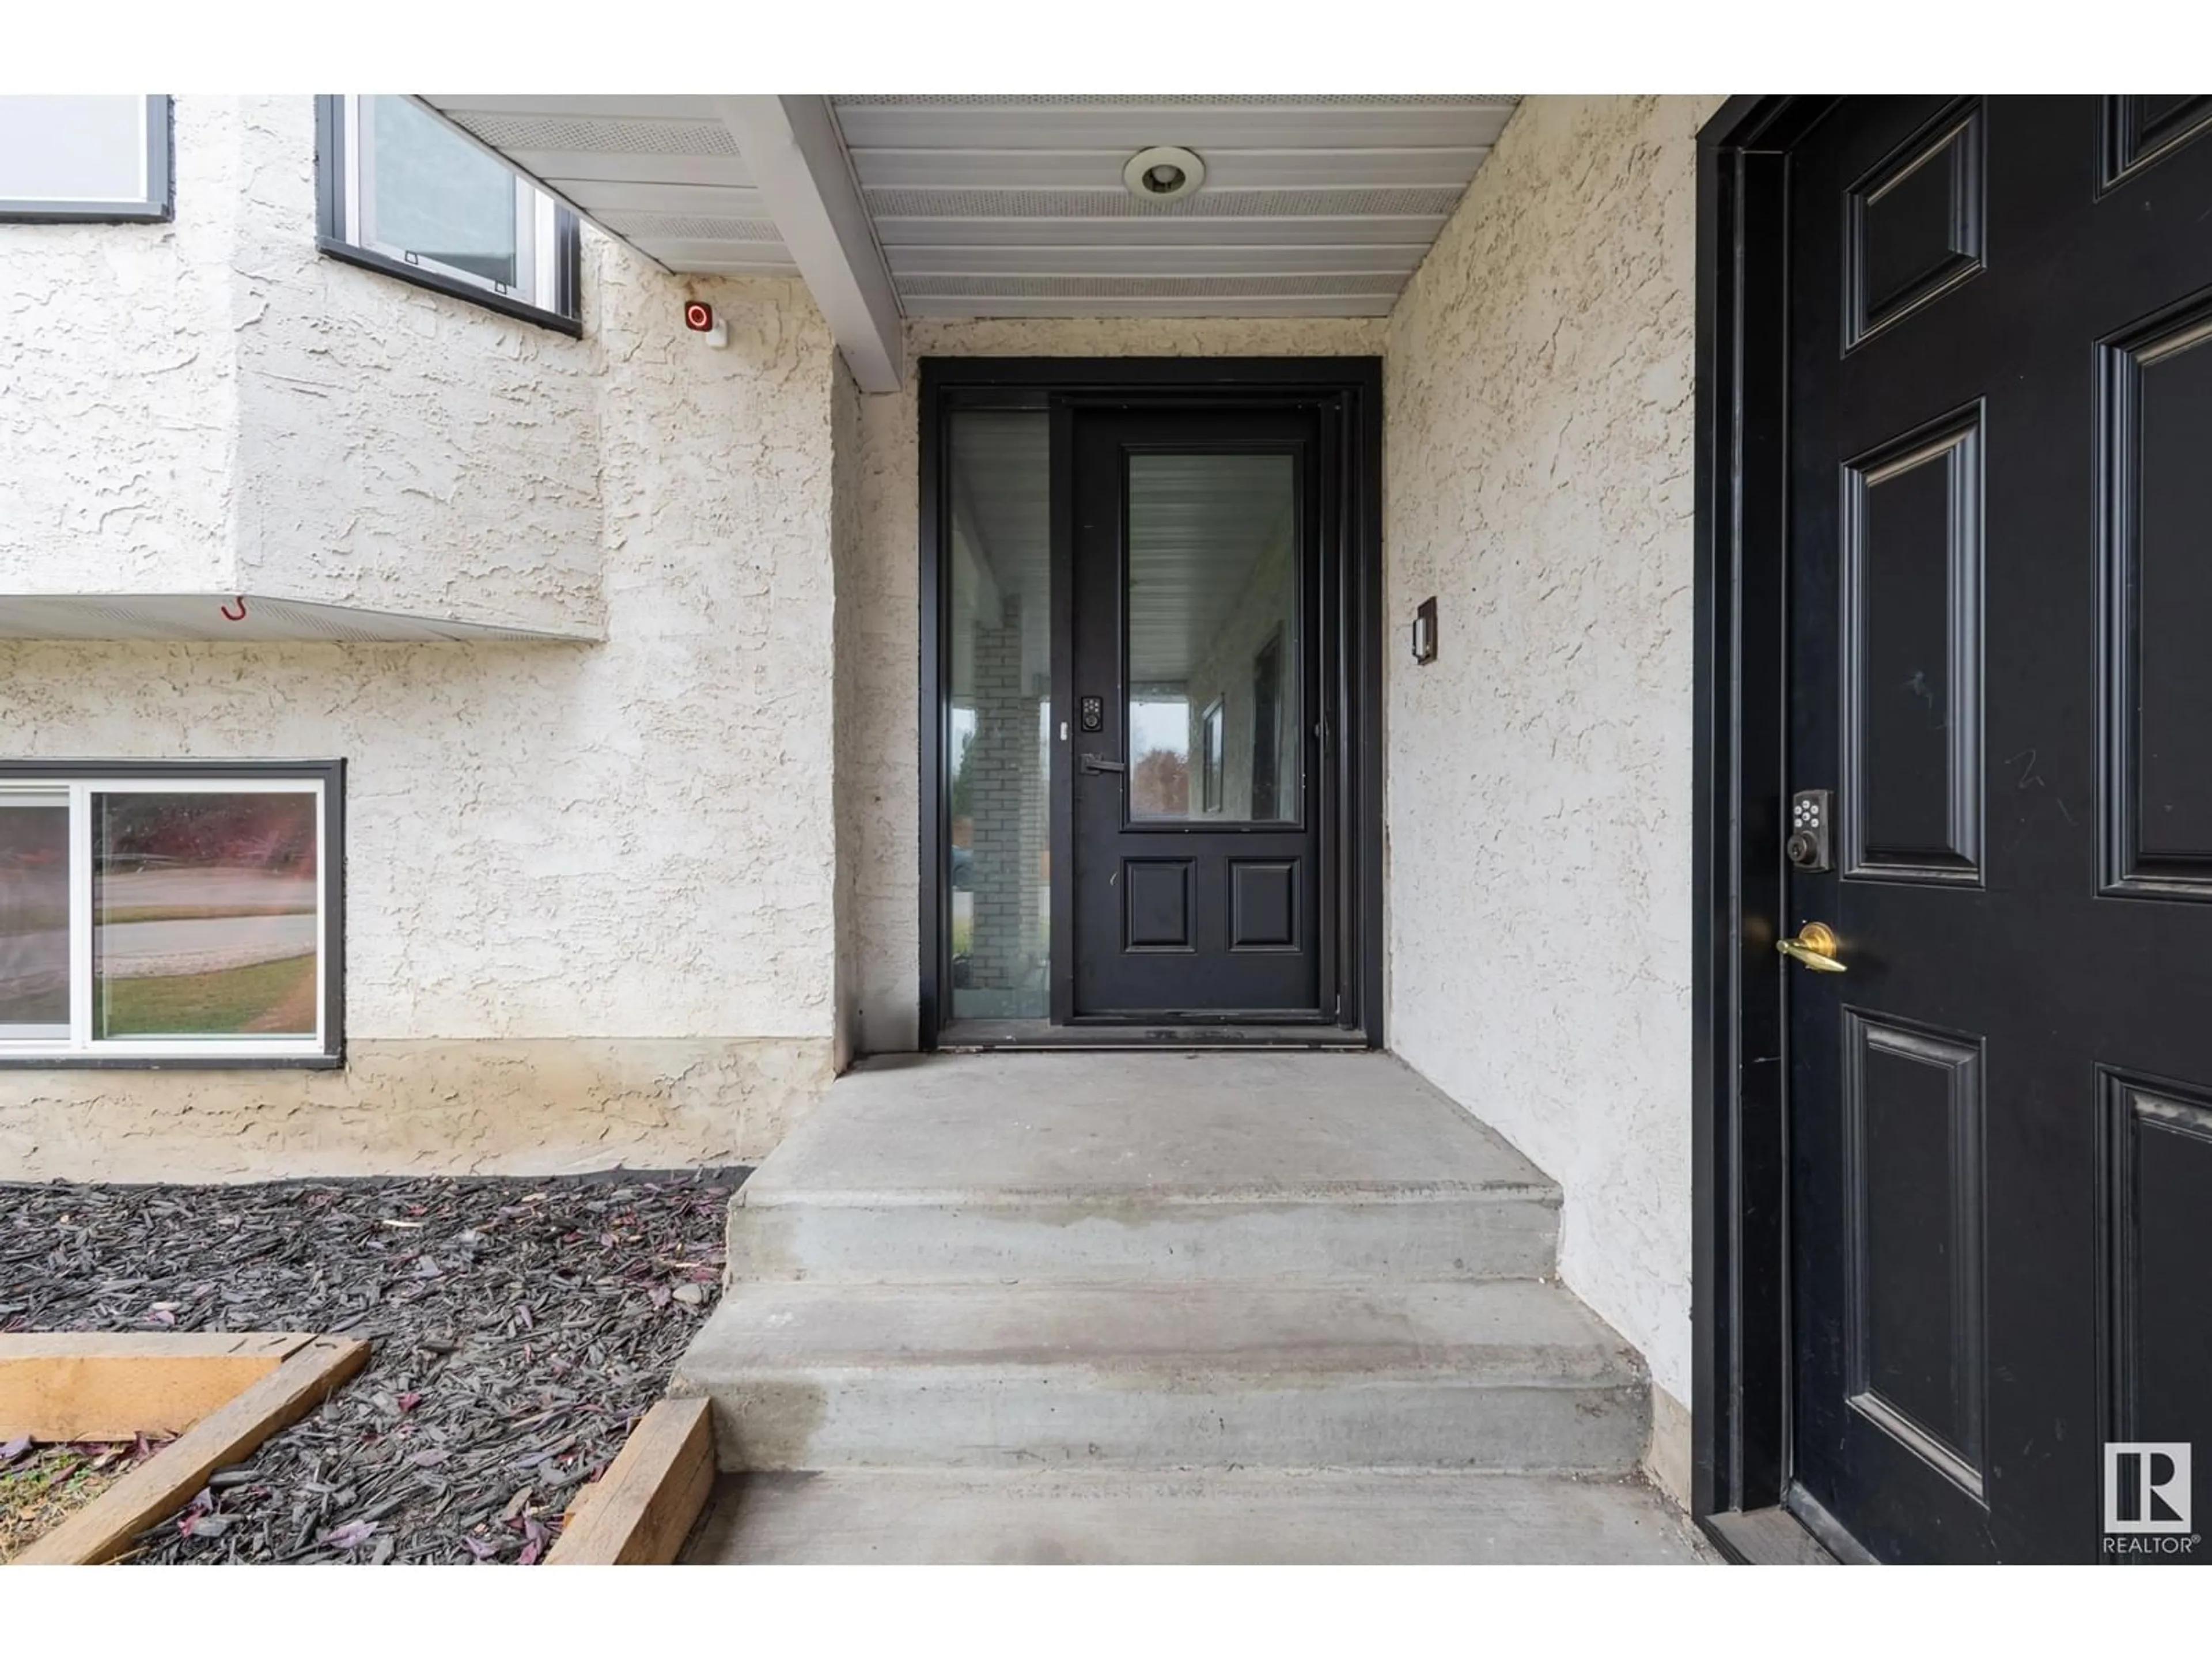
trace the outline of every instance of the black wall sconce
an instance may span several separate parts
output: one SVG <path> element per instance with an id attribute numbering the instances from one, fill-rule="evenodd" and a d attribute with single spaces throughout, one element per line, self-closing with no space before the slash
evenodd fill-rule
<path id="1" fill-rule="evenodd" d="M 1425 664 L 1435 660 L 1437 653 L 1437 599 L 1432 596 L 1422 601 L 1417 608 L 1412 629 L 1412 653 L 1416 663 Z"/>

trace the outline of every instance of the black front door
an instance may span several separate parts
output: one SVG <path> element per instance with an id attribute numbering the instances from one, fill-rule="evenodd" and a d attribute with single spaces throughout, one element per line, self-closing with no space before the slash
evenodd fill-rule
<path id="1" fill-rule="evenodd" d="M 1064 943 L 1063 1019 L 1279 1024 L 1322 1018 L 1321 835 L 1327 805 L 1319 755 L 1318 645 L 1329 623 L 1320 613 L 1320 420 L 1311 409 L 1137 410 L 1069 410 L 1071 665 L 1072 937 Z"/>
<path id="2" fill-rule="evenodd" d="M 2212 101 L 2148 98 L 1848 100 L 1796 151 L 1791 176 L 1790 784 L 1790 802 L 1788 921 L 1805 943 L 1787 972 L 1795 1345 L 1793 1503 L 1823 1510 L 1882 1559 L 2085 1561 L 2160 1550 L 2202 1527 L 2170 1449 L 2194 1442 L 2197 1502 L 2212 1494 Z"/>

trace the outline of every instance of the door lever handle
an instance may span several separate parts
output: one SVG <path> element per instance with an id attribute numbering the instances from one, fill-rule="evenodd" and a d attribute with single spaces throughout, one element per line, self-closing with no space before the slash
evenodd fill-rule
<path id="1" fill-rule="evenodd" d="M 1831 927 L 1817 921 L 1804 924 L 1796 937 L 1778 939 L 1777 949 L 1781 953 L 1814 970 L 1828 973 L 1847 973 L 1846 966 L 1836 957 L 1838 939 Z"/>
<path id="2" fill-rule="evenodd" d="M 1109 759 L 1100 756 L 1086 752 L 1080 756 L 1080 769 L 1086 774 L 1125 774 L 1127 769 L 1125 763 Z"/>

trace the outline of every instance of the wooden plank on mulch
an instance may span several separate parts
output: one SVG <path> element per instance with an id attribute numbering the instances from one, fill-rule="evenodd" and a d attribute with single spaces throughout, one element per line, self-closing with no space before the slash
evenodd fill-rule
<path id="1" fill-rule="evenodd" d="M 272 1434 L 301 1419 L 365 1364 L 371 1351 L 368 1342 L 319 1336 L 307 1341 L 270 1373 L 204 1418 L 156 1455 L 124 1477 L 101 1496 L 17 1554 L 14 1565 L 91 1564 L 113 1559 L 143 1529 L 186 1504 L 215 1470 L 238 1462 Z"/>
<path id="2" fill-rule="evenodd" d="M 278 1367 L 284 1359 L 313 1340 L 312 1332 L 131 1334 L 69 1332 L 0 1334 L 0 1442 L 21 1435 L 40 1442 L 121 1442 L 141 1433 L 153 1438 L 176 1436 Z"/>
<path id="3" fill-rule="evenodd" d="M 708 1401 L 702 1399 L 662 1399 L 645 1414 L 600 1480 L 583 1489 L 547 1559 L 548 1565 L 643 1565 L 672 1563 L 706 1502 L 714 1478 L 714 1446 Z"/>

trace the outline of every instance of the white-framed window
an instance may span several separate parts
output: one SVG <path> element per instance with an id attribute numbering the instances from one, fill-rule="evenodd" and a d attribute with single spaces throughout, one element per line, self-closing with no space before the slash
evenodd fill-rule
<path id="1" fill-rule="evenodd" d="M 318 105 L 319 244 L 326 253 L 567 331 L 575 332 L 580 246 L 574 216 L 547 191 L 410 97 L 383 94 L 326 94 Z"/>
<path id="2" fill-rule="evenodd" d="M 134 763 L 0 765 L 0 1064 L 336 1064 L 341 1051 L 341 763 L 246 764 Z"/>
<path id="3" fill-rule="evenodd" d="M 0 94 L 0 222 L 156 221 L 169 218 L 173 207 L 169 99 L 164 94 Z"/>

